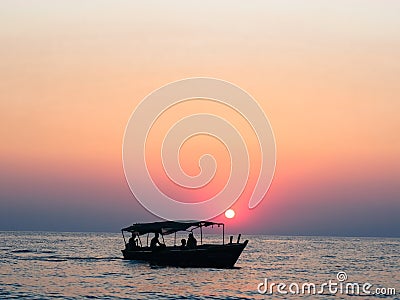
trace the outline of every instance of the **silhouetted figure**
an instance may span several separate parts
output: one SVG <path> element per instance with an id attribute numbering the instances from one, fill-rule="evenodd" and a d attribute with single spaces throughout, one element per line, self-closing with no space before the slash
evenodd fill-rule
<path id="1" fill-rule="evenodd" d="M 158 241 L 159 235 L 160 234 L 156 232 L 154 237 L 152 239 L 150 243 L 150 248 L 153 250 L 155 250 L 159 248 L 164 248 L 165 246 L 164 244 L 160 243 L 159 239 Z"/>
<path id="2" fill-rule="evenodd" d="M 189 233 L 189 236 L 187 242 L 187 247 L 190 249 L 196 248 L 197 244 L 197 240 L 194 237 L 193 233 L 191 233 L 193 232 Z"/>
<path id="3" fill-rule="evenodd" d="M 187 249 L 186 242 L 186 240 L 185 239 L 181 239 L 181 242 L 180 249 L 183 250 Z"/>
<path id="4" fill-rule="evenodd" d="M 137 238 L 137 235 L 134 233 L 132 233 L 132 235 L 128 242 L 127 246 L 128 250 L 134 250 L 135 248 L 139 248 L 139 242 Z"/>

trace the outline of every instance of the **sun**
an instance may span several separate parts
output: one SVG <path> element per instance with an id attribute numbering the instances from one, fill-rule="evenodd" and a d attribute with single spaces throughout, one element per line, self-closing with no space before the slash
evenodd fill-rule
<path id="1" fill-rule="evenodd" d="M 229 219 L 234 218 L 235 214 L 235 211 L 232 209 L 228 209 L 225 213 L 225 217 Z"/>

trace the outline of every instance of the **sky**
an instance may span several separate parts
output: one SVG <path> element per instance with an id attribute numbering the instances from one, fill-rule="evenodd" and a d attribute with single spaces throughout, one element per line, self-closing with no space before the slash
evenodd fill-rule
<path id="1" fill-rule="evenodd" d="M 277 159 L 273 183 L 260 205 L 251 211 L 246 207 L 256 178 L 252 174 L 242 195 L 233 206 L 237 216 L 229 220 L 222 215 L 215 220 L 225 221 L 230 232 L 294 235 L 377 236 L 400 236 L 400 118 L 400 3 L 395 1 L 145 1 L 0 1 L 0 230 L 115 231 L 132 223 L 158 220 L 135 200 L 125 180 L 122 162 L 122 144 L 125 127 L 133 110 L 146 95 L 167 83 L 189 77 L 211 77 L 225 80 L 241 87 L 255 98 L 269 119 L 276 139 Z M 216 193 L 228 176 L 229 156 L 221 143 L 206 137 L 197 137 L 182 147 L 182 166 L 188 174 L 196 175 L 198 160 L 193 158 L 209 151 L 215 154 L 218 165 L 217 180 L 195 197 L 205 197 Z M 224 113 L 224 109 L 203 101 L 195 102 L 166 113 L 163 128 L 175 117 L 201 110 Z M 173 188 L 157 165 L 160 161 L 158 147 L 149 148 L 155 176 L 167 192 Z M 248 132 L 249 154 L 257 153 L 252 135 Z M 178 197 L 192 199 L 189 193 L 172 191 Z M 257 170 L 258 159 L 252 157 L 252 171 Z M 246 132 L 238 116 L 232 116 Z"/>

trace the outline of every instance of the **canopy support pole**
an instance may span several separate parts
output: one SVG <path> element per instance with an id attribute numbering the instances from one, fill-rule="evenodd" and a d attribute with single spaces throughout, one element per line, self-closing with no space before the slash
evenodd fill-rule
<path id="1" fill-rule="evenodd" d="M 224 230 L 224 224 L 222 224 L 223 234 L 223 246 L 224 244 L 224 233 L 225 235 Z"/>
<path id="2" fill-rule="evenodd" d="M 200 225 L 201 241 L 201 246 L 203 244 L 202 241 L 202 226 Z"/>

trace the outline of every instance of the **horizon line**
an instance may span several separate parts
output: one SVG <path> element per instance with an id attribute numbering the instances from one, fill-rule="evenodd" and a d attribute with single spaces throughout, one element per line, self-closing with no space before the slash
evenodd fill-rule
<path id="1" fill-rule="evenodd" d="M 339 235 L 331 234 L 333 235 L 319 234 L 289 234 L 267 233 L 246 233 L 240 233 L 243 235 L 258 235 L 262 236 L 283 237 L 320 237 L 343 238 L 389 238 L 400 239 L 400 236 L 394 235 L 382 235 L 378 236 L 374 235 Z M 120 231 L 71 231 L 65 230 L 67 231 L 61 230 L 57 231 L 53 230 L 20 230 L 4 229 L 0 229 L 0 233 L 17 232 L 24 233 L 22 232 L 39 233 L 87 233 L 100 234 L 104 233 L 108 234 L 119 233 L 120 235 Z M 225 232 L 225 235 L 236 234 L 238 233 L 233 233 L 229 232 Z"/>

